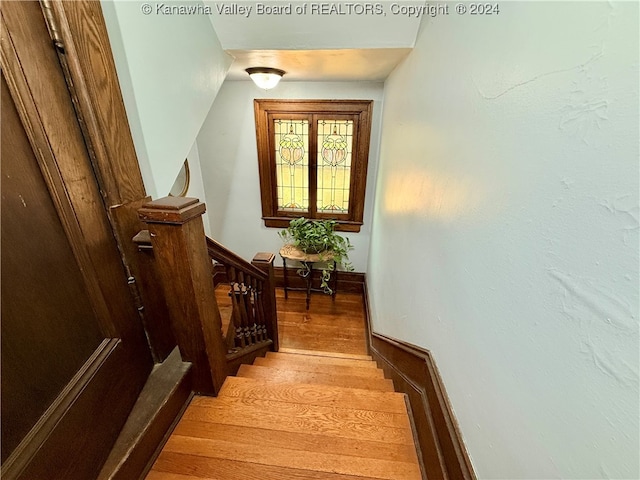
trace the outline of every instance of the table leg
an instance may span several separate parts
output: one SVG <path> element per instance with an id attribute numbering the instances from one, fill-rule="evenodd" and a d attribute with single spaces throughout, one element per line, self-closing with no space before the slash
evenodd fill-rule
<path id="1" fill-rule="evenodd" d="M 284 285 L 284 294 L 285 300 L 288 299 L 288 276 L 286 259 L 282 256 L 283 264 Z"/>
<path id="2" fill-rule="evenodd" d="M 307 286 L 306 301 L 306 310 L 309 310 L 310 304 L 311 291 L 313 278 L 313 264 L 309 265 L 309 263 L 305 262 L 303 262 L 305 268 L 308 272 L 308 275 L 306 277 Z"/>
<path id="3" fill-rule="evenodd" d="M 333 283 L 332 296 L 332 300 L 335 301 L 335 296 L 337 291 L 338 279 L 337 263 L 338 262 L 334 261 L 333 266 Z"/>

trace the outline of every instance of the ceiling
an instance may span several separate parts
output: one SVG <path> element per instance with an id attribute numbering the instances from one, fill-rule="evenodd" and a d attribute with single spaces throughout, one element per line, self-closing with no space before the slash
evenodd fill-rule
<path id="1" fill-rule="evenodd" d="M 395 48 L 381 49 L 372 49 L 314 50 L 227 50 L 235 59 L 227 76 L 228 80 L 250 80 L 244 69 L 251 67 L 269 66 L 281 69 L 287 72 L 282 81 L 384 81 L 401 60 L 407 56 L 411 49 L 407 48 Z"/>
<path id="2" fill-rule="evenodd" d="M 392 14 L 388 2 L 381 2 L 384 7 L 376 14 L 357 14 L 349 9 L 348 5 L 357 5 L 350 2 L 335 2 L 333 13 L 326 14 L 312 13 L 308 8 L 306 14 L 295 14 L 296 10 L 309 2 L 263 2 L 267 5 L 291 5 L 290 13 L 272 14 L 258 14 L 256 2 L 240 2 L 229 4 L 205 0 L 211 6 L 213 13 L 210 18 L 222 46 L 235 60 L 227 77 L 230 80 L 249 80 L 244 70 L 249 67 L 270 67 L 282 69 L 287 72 L 282 81 L 383 81 L 413 48 L 420 24 L 420 18 Z M 236 10 L 223 10 L 220 6 L 244 5 L 243 15 Z"/>

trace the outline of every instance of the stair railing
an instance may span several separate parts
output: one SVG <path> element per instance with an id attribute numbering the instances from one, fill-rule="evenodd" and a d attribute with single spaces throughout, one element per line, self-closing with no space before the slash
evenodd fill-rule
<path id="1" fill-rule="evenodd" d="M 201 216 L 205 211 L 205 205 L 194 198 L 166 197 L 145 204 L 138 212 L 140 219 L 147 224 L 153 256 L 153 272 L 158 275 L 169 312 L 171 329 L 184 361 L 193 363 L 193 389 L 200 394 L 217 395 L 227 375 L 234 375 L 241 363 L 251 363 L 255 357 L 278 348 L 278 337 L 273 270 L 273 254 L 259 253 L 251 264 L 205 235 Z M 223 337 L 221 315 L 215 295 L 212 259 L 224 265 L 231 288 L 233 307 L 233 344 L 229 346 Z"/>
<path id="2" fill-rule="evenodd" d="M 227 283 L 229 284 L 229 295 L 232 304 L 231 313 L 231 320 L 225 340 L 228 348 L 227 361 L 231 364 L 237 363 L 237 359 L 248 356 L 253 352 L 264 348 L 265 344 L 273 346 L 273 350 L 278 351 L 277 318 L 275 303 L 275 286 L 273 272 L 273 263 L 275 256 L 269 253 L 258 253 L 250 263 L 216 241 L 207 237 L 207 250 L 210 258 L 225 269 Z"/>

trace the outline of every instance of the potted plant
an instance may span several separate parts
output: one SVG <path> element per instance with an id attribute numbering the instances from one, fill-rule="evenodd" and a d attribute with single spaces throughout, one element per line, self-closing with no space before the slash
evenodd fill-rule
<path id="1" fill-rule="evenodd" d="M 311 220 L 301 217 L 290 221 L 289 227 L 279 232 L 279 237 L 287 244 L 291 244 L 308 254 L 318 254 L 322 261 L 324 254 L 327 254 L 327 260 L 333 260 L 347 271 L 353 271 L 353 267 L 348 258 L 348 252 L 354 248 L 348 238 L 343 237 L 335 232 L 336 220 Z M 328 283 L 334 266 L 333 262 L 329 261 L 322 269 L 321 288 L 327 293 L 333 293 Z M 303 276 L 310 274 L 308 265 L 304 264 L 304 267 L 298 272 Z"/>

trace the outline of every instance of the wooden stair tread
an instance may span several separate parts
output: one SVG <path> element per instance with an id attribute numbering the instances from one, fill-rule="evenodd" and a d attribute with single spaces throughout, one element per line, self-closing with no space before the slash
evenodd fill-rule
<path id="1" fill-rule="evenodd" d="M 277 352 L 261 352 L 252 365 L 236 363 L 229 370 L 239 375 L 227 377 L 216 398 L 195 396 L 157 458 L 147 478 L 153 480 L 414 480 L 425 478 L 420 471 L 421 457 L 416 448 L 416 436 L 408 416 L 407 395 L 394 392 L 393 382 L 384 378 L 384 373 L 367 353 L 363 295 L 340 292 L 336 299 L 323 295 L 313 296 L 313 310 L 306 310 L 305 292 L 289 292 L 289 301 L 283 299 L 282 290 L 278 288 L 279 341 L 286 347 Z M 228 285 L 216 287 L 216 295 L 226 328 L 233 334 L 232 304 Z"/>
<path id="2" fill-rule="evenodd" d="M 304 355 L 325 357 L 340 358 L 352 359 L 357 360 L 373 360 L 371 356 L 358 354 L 341 353 L 321 351 L 311 350 L 307 350 L 281 347 L 278 352 L 284 353 L 288 353 Z"/>
<path id="3" fill-rule="evenodd" d="M 376 480 L 371 477 L 356 476 L 325 472 L 320 472 L 247 462 L 216 458 L 211 458 L 163 451 L 158 458 L 154 468 L 146 478 L 150 480 L 218 480 L 222 479 L 229 480 Z M 181 475 L 185 470 L 189 471 L 190 475 Z"/>
<path id="4" fill-rule="evenodd" d="M 406 406 L 403 394 L 392 392 L 384 392 L 344 387 L 300 383 L 296 384 L 272 383 L 265 379 L 257 379 L 242 377 L 227 377 L 227 378 L 218 396 L 229 396 L 268 399 L 279 401 L 324 406 L 333 406 L 341 404 L 347 404 L 356 409 L 371 410 L 393 413 L 406 413 Z"/>
<path id="5" fill-rule="evenodd" d="M 196 406 L 189 407 L 182 418 L 186 420 L 244 426 L 251 425 L 260 428 L 282 431 L 305 433 L 318 433 L 345 438 L 378 441 L 384 441 L 390 443 L 408 445 L 414 444 L 411 429 L 361 423 L 356 420 L 343 420 L 332 417 L 323 417 L 311 415 L 300 417 L 293 417 L 277 411 L 254 409 L 241 406 L 227 406 L 223 408 L 200 408 Z"/>
<path id="6" fill-rule="evenodd" d="M 249 455 L 234 442 L 187 437 L 173 434 L 166 444 L 163 450 L 169 452 L 193 455 L 210 458 L 219 458 L 298 469 L 326 472 L 393 480 L 400 478 L 407 480 L 420 480 L 421 476 L 417 464 L 408 462 L 397 462 L 384 459 L 362 458 L 349 456 L 297 450 L 275 447 L 267 442 L 263 443 L 259 448 L 252 448 Z"/>
<path id="7" fill-rule="evenodd" d="M 315 373 L 320 373 L 342 375 L 356 376 L 370 378 L 384 378 L 384 374 L 382 370 L 369 368 L 327 364 L 299 363 L 270 358 L 265 358 L 257 357 L 253 363 L 254 365 L 298 371 L 303 371 Z"/>
<path id="8" fill-rule="evenodd" d="M 351 408 L 348 404 L 340 404 L 333 406 L 322 406 L 243 397 L 229 397 L 225 396 L 216 398 L 206 397 L 200 397 L 199 401 L 191 403 L 192 407 L 206 409 L 222 409 L 236 407 L 236 410 L 248 409 L 254 411 L 276 412 L 280 415 L 289 415 L 298 418 L 316 418 L 340 422 L 352 422 L 376 425 L 380 424 L 392 427 L 410 429 L 410 425 L 406 414 L 379 412 L 372 410 L 364 410 Z"/>
<path id="9" fill-rule="evenodd" d="M 306 364 L 323 365 L 331 365 L 350 366 L 360 368 L 369 368 L 374 369 L 378 368 L 376 362 L 371 360 L 354 359 L 335 357 L 319 356 L 288 353 L 281 352 L 267 352 L 266 357 L 264 358 L 283 360 L 292 363 L 298 364 L 302 363 Z"/>
<path id="10" fill-rule="evenodd" d="M 350 312 L 339 314 L 331 312 L 322 313 L 317 312 L 315 308 L 313 312 L 303 310 L 299 312 L 278 312 L 278 323 L 284 322 L 291 324 L 297 324 L 306 325 L 311 328 L 315 326 L 343 326 L 346 328 L 358 328 L 362 333 L 363 325 L 363 319 L 361 315 L 354 315 Z"/>
<path id="11" fill-rule="evenodd" d="M 378 379 L 340 375 L 318 373 L 297 371 L 252 365 L 242 365 L 238 371 L 236 376 L 251 378 L 263 378 L 275 383 L 303 383 L 320 384 L 381 391 L 386 392 L 394 392 L 393 382 L 388 379 Z"/>
<path id="12" fill-rule="evenodd" d="M 416 451 L 413 445 L 392 444 L 367 440 L 357 440 L 315 433 L 305 433 L 281 431 L 276 432 L 272 430 L 243 425 L 232 425 L 204 422 L 199 422 L 183 419 L 178 425 L 174 431 L 176 435 L 217 440 L 233 441 L 246 451 L 248 446 L 259 446 L 266 442 L 275 447 L 322 452 L 322 453 L 341 454 L 365 458 L 384 458 L 388 460 L 408 462 L 417 461 Z"/>

